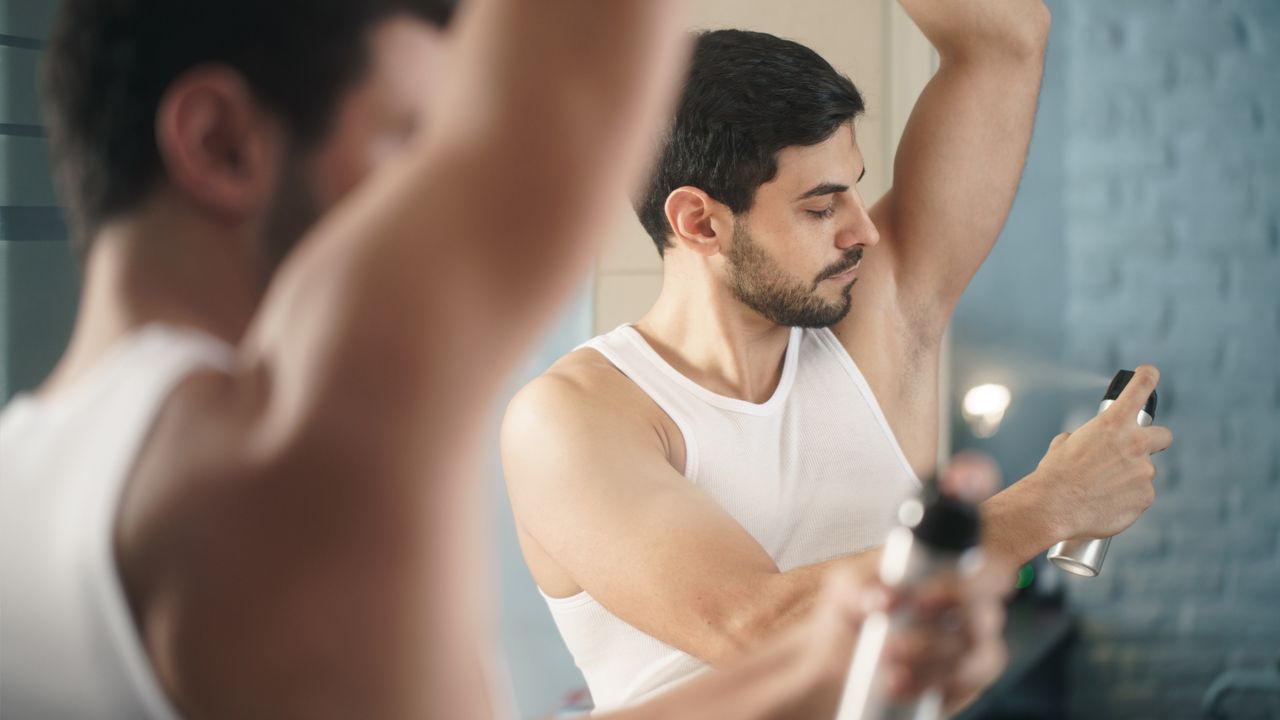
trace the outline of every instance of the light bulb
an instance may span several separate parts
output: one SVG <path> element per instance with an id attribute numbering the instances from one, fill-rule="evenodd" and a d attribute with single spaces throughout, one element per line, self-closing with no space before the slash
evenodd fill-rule
<path id="1" fill-rule="evenodd" d="M 965 393 L 962 403 L 962 414 L 976 437 L 985 438 L 993 436 L 998 430 L 1011 400 L 1011 393 L 1008 387 L 1000 384 L 990 383 L 975 386 Z"/>

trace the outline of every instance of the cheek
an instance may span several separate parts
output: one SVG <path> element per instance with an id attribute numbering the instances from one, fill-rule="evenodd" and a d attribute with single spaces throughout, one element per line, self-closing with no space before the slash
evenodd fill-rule
<path id="1" fill-rule="evenodd" d="M 812 279 L 832 261 L 830 249 L 832 245 L 829 221 L 819 221 L 805 217 L 797 219 L 788 230 L 786 250 L 787 254 L 787 266 L 790 272 L 798 278 Z"/>
<path id="2" fill-rule="evenodd" d="M 319 195 L 325 206 L 330 206 L 342 199 L 369 173 L 370 163 L 366 153 L 361 151 L 357 143 L 342 142 L 328 148 L 317 158 L 315 178 Z"/>

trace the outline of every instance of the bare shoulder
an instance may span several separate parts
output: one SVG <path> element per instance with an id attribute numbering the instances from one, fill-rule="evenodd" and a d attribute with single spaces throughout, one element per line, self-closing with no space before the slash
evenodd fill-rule
<path id="1" fill-rule="evenodd" d="M 598 351 L 588 348 L 580 348 L 563 357 L 519 391 L 508 408 L 507 419 L 518 421 L 530 414 L 576 425 L 580 424 L 589 416 L 603 415 L 617 419 L 606 424 L 613 425 L 643 415 L 652 402 L 638 387 Z"/>
<path id="2" fill-rule="evenodd" d="M 503 455 L 508 458 L 521 454 L 524 445 L 545 443 L 553 435 L 553 441 L 571 451 L 586 444 L 652 445 L 678 467 L 683 464 L 683 444 L 674 423 L 638 386 L 598 351 L 588 348 L 581 348 L 563 357 L 519 391 L 508 406 L 502 429 Z"/>

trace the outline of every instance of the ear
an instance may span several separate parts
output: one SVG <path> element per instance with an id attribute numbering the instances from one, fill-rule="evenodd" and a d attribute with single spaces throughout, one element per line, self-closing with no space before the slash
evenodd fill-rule
<path id="1" fill-rule="evenodd" d="M 712 198 L 702 190 L 691 186 L 681 186 L 669 194 L 664 207 L 669 226 L 672 230 L 674 243 L 685 247 L 700 255 L 711 256 L 721 252 L 721 239 L 731 226 L 728 221 L 728 208 Z"/>
<path id="2" fill-rule="evenodd" d="M 229 67 L 218 65 L 204 65 L 185 72 L 171 84 L 161 99 L 156 115 L 156 136 L 159 153 L 169 181 L 181 194 L 206 210 L 230 220 L 241 220 L 266 208 L 271 200 L 284 138 L 276 121 L 259 104 L 241 75 Z"/>

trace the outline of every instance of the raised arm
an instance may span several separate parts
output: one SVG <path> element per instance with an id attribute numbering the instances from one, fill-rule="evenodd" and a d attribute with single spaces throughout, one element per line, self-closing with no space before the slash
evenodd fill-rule
<path id="1" fill-rule="evenodd" d="M 939 69 L 922 92 L 908 120 L 895 157 L 892 189 L 870 211 L 883 239 L 880 250 L 891 257 L 897 289 L 943 322 L 995 242 L 1006 219 L 1020 181 L 1033 128 L 1049 26 L 1049 10 L 1038 0 L 985 0 L 961 3 L 932 0 L 902 0 L 902 6 L 939 53 Z"/>
<path id="2" fill-rule="evenodd" d="M 906 11 L 938 50 L 941 65 L 913 107 L 896 152 L 892 187 L 869 211 L 882 240 L 868 252 L 849 314 L 833 329 L 864 373 L 912 467 L 922 474 L 937 461 L 938 362 L 942 336 L 955 304 L 992 247 L 1006 219 L 1020 179 L 1033 126 L 1049 24 L 1049 12 L 1039 0 L 976 0 L 960 3 L 943 0 L 901 0 Z"/>
<path id="3" fill-rule="evenodd" d="M 278 273 L 242 347 L 238 368 L 229 379 L 197 384 L 204 418 L 222 409 L 235 420 L 213 427 L 225 450 L 204 464 L 185 511 L 160 534 L 173 540 L 172 560 L 144 581 L 156 602 L 138 610 L 152 657 L 174 701 L 191 717 L 481 717 L 487 714 L 482 674 L 488 561 L 481 489 L 473 470 L 483 418 L 502 375 L 584 266 L 596 219 L 640 169 L 643 147 L 659 126 L 682 59 L 680 23 L 674 0 L 474 0 L 462 10 L 442 92 L 434 99 L 427 132 L 395 166 L 372 178 L 321 222 Z"/>

